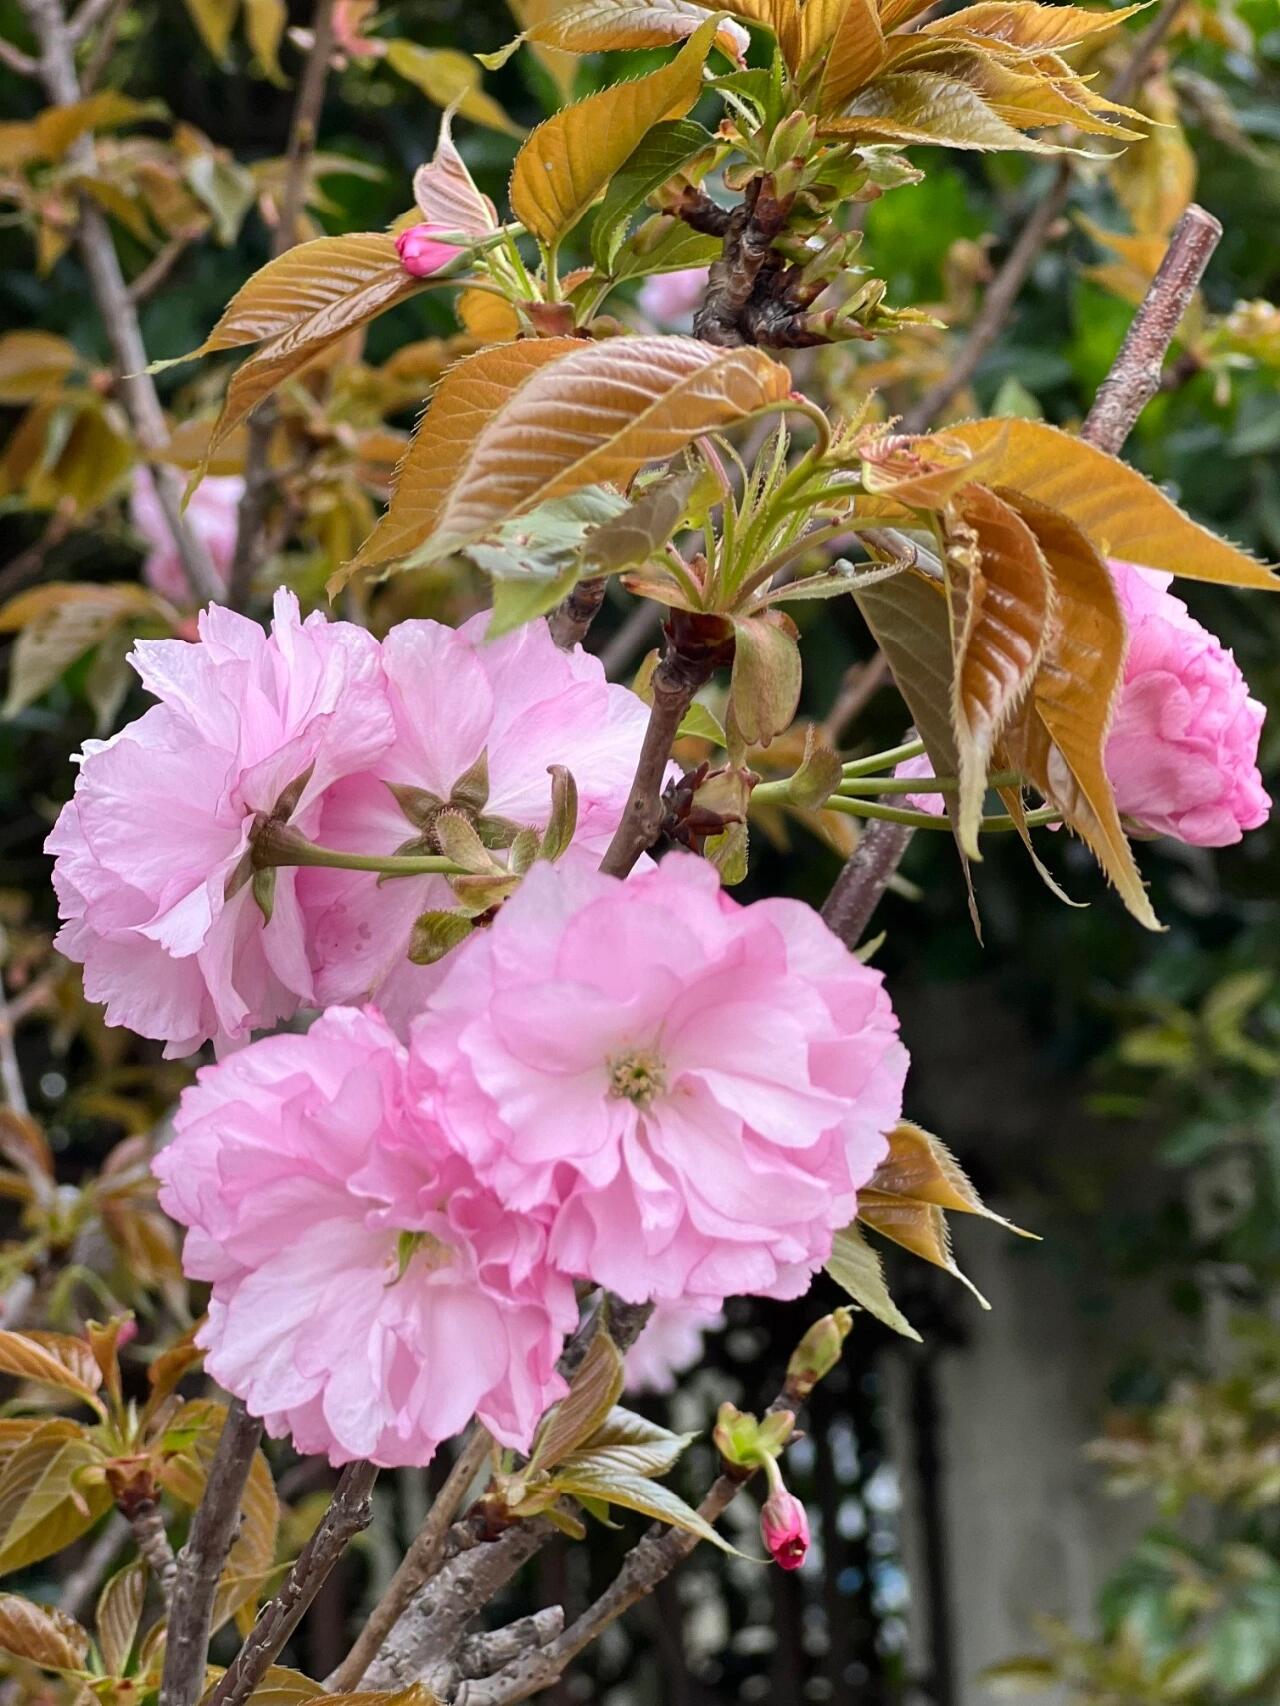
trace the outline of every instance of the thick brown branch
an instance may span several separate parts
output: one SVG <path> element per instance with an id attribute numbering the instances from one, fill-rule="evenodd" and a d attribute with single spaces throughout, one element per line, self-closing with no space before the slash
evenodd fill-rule
<path id="1" fill-rule="evenodd" d="M 607 587 L 606 577 L 592 577 L 579 582 L 547 620 L 554 642 L 560 649 L 569 650 L 583 641 L 603 603 Z"/>
<path id="2" fill-rule="evenodd" d="M 1004 328 L 1021 289 L 1067 203 L 1075 173 L 1071 157 L 1063 156 L 1059 161 L 1052 182 L 1033 209 L 985 295 L 983 303 L 945 377 L 927 391 L 903 417 L 902 430 L 911 434 L 929 428 L 971 380 Z M 1136 91 L 1185 5 L 1185 0 L 1165 0 L 1147 28 L 1138 36 L 1128 60 L 1106 91 L 1111 100 L 1123 103 Z"/>
<path id="3" fill-rule="evenodd" d="M 477 1424 L 455 1462 L 422 1527 L 345 1659 L 327 1679 L 326 1686 L 335 1693 L 355 1689 L 381 1646 L 419 1590 L 434 1576 L 442 1561 L 450 1527 L 471 1484 L 484 1465 L 493 1444 L 487 1431 Z"/>
<path id="4" fill-rule="evenodd" d="M 271 244 L 272 258 L 277 258 L 297 243 L 299 223 L 306 204 L 307 188 L 334 42 L 333 16 L 334 0 L 317 0 L 313 17 L 312 38 L 291 121 L 285 178 Z M 261 404 L 248 424 L 244 471 L 245 487 L 238 514 L 236 543 L 228 584 L 227 599 L 232 608 L 243 609 L 264 551 L 267 517 L 275 479 L 269 460 L 270 445 L 278 418 L 278 406 L 272 397 Z"/>
<path id="5" fill-rule="evenodd" d="M 841 870 L 822 908 L 822 917 L 832 931 L 851 949 L 857 946 L 878 903 L 895 872 L 914 834 L 910 826 L 883 821 L 871 821 L 864 827 L 856 847 Z"/>
<path id="6" fill-rule="evenodd" d="M 1082 430 L 1083 439 L 1114 454 L 1123 446 L 1143 409 L 1160 388 L 1164 359 L 1223 233 L 1220 223 L 1201 207 L 1192 203 L 1183 213 L 1171 237 L 1169 248 L 1126 334 L 1117 358 L 1099 389 Z"/>
<path id="7" fill-rule="evenodd" d="M 119 374 L 119 391 L 140 446 L 156 456 L 166 449 L 170 433 L 153 379 L 146 373 L 147 356 L 135 307 L 130 297 L 105 215 L 87 195 L 80 195 L 78 209 L 78 239 L 95 303 L 113 350 Z M 81 88 L 74 63 L 74 41 L 59 0 L 22 0 L 23 8 L 40 48 L 39 76 L 51 101 L 66 106 L 80 100 Z M 202 602 L 218 598 L 219 581 L 206 549 L 181 516 L 181 489 L 171 469 L 157 465 L 154 474 L 157 497 L 168 528 L 176 544 L 185 576 L 194 596 Z M 97 173 L 96 153 L 91 135 L 80 136 L 67 152 L 68 163 L 79 174 L 92 179 Z"/>
<path id="8" fill-rule="evenodd" d="M 186 1543 L 178 1557 L 171 1601 L 159 1706 L 193 1706 L 203 1692 L 213 1604 L 218 1582 L 237 1529 L 244 1490 L 262 1432 L 262 1422 L 249 1416 L 240 1400 L 231 1401 L 209 1471 L 204 1494 L 193 1519 Z"/>
<path id="9" fill-rule="evenodd" d="M 266 1605 L 233 1662 L 208 1697 L 208 1706 L 244 1706 L 262 1681 L 351 1540 L 372 1520 L 372 1491 L 379 1470 L 367 1461 L 358 1461 L 345 1467 L 325 1515 L 297 1558 L 278 1594 Z"/>

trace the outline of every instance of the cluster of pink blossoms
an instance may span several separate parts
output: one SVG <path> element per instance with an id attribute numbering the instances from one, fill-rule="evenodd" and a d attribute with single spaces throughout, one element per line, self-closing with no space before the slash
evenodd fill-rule
<path id="1" fill-rule="evenodd" d="M 1105 750 L 1106 767 L 1120 813 L 1146 833 L 1169 836 L 1194 846 L 1221 847 L 1239 842 L 1244 832 L 1265 823 L 1271 804 L 1258 769 L 1257 754 L 1266 709 L 1253 698 L 1231 651 L 1190 615 L 1185 604 L 1167 590 L 1173 576 L 1114 559 L 1109 564 L 1128 630 L 1125 672 Z M 915 808 L 940 815 L 946 808 L 941 795 L 923 791 L 906 797 Z M 927 780 L 935 773 L 924 756 L 901 763 L 895 774 Z"/>
<path id="2" fill-rule="evenodd" d="M 677 853 L 620 881 L 596 869 L 624 807 L 648 712 L 583 652 L 559 652 L 542 623 L 487 644 L 483 616 L 456 631 L 426 621 L 401 624 L 381 644 L 357 627 L 310 616 L 280 593 L 271 633 L 223 609 L 203 614 L 199 641 L 139 643 L 134 666 L 160 702 L 110 741 L 87 747 L 76 792 L 51 835 L 66 952 L 84 962 L 86 991 L 121 1022 L 183 1054 L 212 1036 L 225 1056 L 185 1096 L 158 1167 L 165 1209 L 187 1228 L 186 1270 L 212 1287 L 202 1339 L 212 1375 L 305 1451 L 420 1465 L 475 1413 L 504 1444 L 527 1448 L 540 1415 L 564 1391 L 555 1363 L 576 1317 L 575 1280 L 662 1307 L 636 1378 L 657 1380 L 695 1337 L 729 1294 L 799 1295 L 828 1256 L 899 1115 L 907 1060 L 879 974 L 856 961 L 809 908 L 783 899 L 737 904 L 705 861 Z M 546 825 L 551 762 L 568 766 L 580 792 L 576 840 L 556 864 L 538 863 L 493 921 L 433 968 L 406 959 L 413 919 L 454 899 L 441 875 L 379 881 L 364 871 L 276 866 L 269 923 L 253 893 L 253 838 L 275 820 L 321 847 L 383 856 L 422 836 L 430 805 L 458 795 L 497 827 Z M 250 1034 L 314 1005 L 329 1008 L 306 1033 L 247 1042 Z"/>

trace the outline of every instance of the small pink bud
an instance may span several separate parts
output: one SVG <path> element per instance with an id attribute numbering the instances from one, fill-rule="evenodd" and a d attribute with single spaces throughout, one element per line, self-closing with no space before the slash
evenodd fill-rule
<path id="1" fill-rule="evenodd" d="M 811 1535 L 804 1505 L 780 1484 L 768 1497 L 761 1510 L 761 1531 L 763 1542 L 774 1561 L 785 1570 L 791 1571 L 801 1567 L 808 1550 Z"/>
<path id="2" fill-rule="evenodd" d="M 433 223 L 423 222 L 406 229 L 396 237 L 396 247 L 404 268 L 413 276 L 422 277 L 431 276 L 457 257 L 459 250 L 455 244 L 438 240 L 436 233 L 450 228 Z"/>

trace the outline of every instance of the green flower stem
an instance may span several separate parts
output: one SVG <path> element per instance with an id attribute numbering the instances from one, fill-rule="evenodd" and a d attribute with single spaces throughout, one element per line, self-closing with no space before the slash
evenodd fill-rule
<path id="1" fill-rule="evenodd" d="M 827 798 L 821 809 L 858 817 L 900 824 L 912 828 L 950 833 L 951 825 L 948 817 L 883 804 L 871 799 L 851 797 L 841 792 Z M 751 793 L 752 804 L 788 804 L 790 780 L 783 779 L 775 782 L 759 784 Z M 1015 830 L 1018 826 L 1010 815 L 994 815 L 982 818 L 980 827 L 983 832 L 1000 833 Z M 1028 812 L 1024 821 L 1028 828 L 1058 821 L 1061 815 L 1056 808 L 1047 807 Z M 915 789 L 921 789 L 921 783 L 915 782 Z"/>
<path id="2" fill-rule="evenodd" d="M 959 790 L 958 778 L 915 777 L 845 776 L 838 791 L 842 795 L 876 794 L 953 793 Z M 1020 774 L 1011 770 L 990 775 L 987 784 L 989 788 L 1015 787 L 1021 780 Z"/>
<path id="3" fill-rule="evenodd" d="M 842 767 L 845 779 L 886 771 L 899 763 L 922 755 L 925 751 L 924 742 L 918 738 L 892 748 L 872 754 L 862 759 L 846 762 Z"/>
<path id="4" fill-rule="evenodd" d="M 281 824 L 269 823 L 256 832 L 253 841 L 253 862 L 256 869 L 275 867 L 319 867 L 369 872 L 392 877 L 408 877 L 432 874 L 465 875 L 464 868 L 444 857 L 433 855 L 416 856 L 359 854 L 319 846 Z"/>

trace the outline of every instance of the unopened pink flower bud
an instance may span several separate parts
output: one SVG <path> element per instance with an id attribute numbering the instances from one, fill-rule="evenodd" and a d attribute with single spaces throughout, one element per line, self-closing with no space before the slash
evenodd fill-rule
<path id="1" fill-rule="evenodd" d="M 440 241 L 436 233 L 450 229 L 435 223 L 423 222 L 404 230 L 396 237 L 396 247 L 402 263 L 408 273 L 418 277 L 431 276 L 458 256 L 458 246 L 450 242 Z"/>
<path id="2" fill-rule="evenodd" d="M 810 1541 L 809 1525 L 803 1504 L 779 1483 L 771 1492 L 761 1510 L 761 1531 L 763 1542 L 774 1561 L 785 1570 L 791 1571 L 799 1568 L 806 1557 Z"/>

